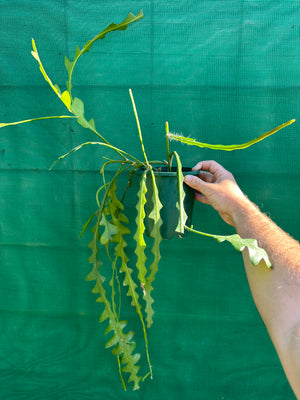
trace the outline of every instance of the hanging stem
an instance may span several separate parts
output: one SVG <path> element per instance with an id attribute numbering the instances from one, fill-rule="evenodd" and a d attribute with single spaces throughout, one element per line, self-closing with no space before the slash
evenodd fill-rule
<path id="1" fill-rule="evenodd" d="M 129 93 L 130 95 L 133 108 L 136 120 L 138 130 L 140 141 L 141 146 L 145 161 L 148 167 L 150 167 L 146 154 L 143 142 L 142 134 L 139 120 L 135 103 L 131 88 L 130 90 L 129 88 Z"/>

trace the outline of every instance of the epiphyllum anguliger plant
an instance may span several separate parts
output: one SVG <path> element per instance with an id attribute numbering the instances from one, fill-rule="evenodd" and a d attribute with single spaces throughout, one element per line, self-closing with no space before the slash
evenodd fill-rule
<path id="1" fill-rule="evenodd" d="M 105 347 L 112 347 L 112 352 L 116 357 L 122 385 L 126 389 L 124 374 L 126 372 L 128 382 L 133 382 L 133 389 L 138 389 L 141 381 L 147 376 L 152 376 L 152 369 L 148 347 L 147 329 L 153 324 L 153 284 L 161 256 L 160 249 L 162 220 L 161 215 L 162 206 L 155 176 L 158 167 L 166 164 L 170 172 L 173 158 L 177 164 L 178 216 L 177 232 L 183 233 L 185 228 L 197 233 L 212 237 L 220 242 L 227 241 L 240 251 L 247 247 L 253 264 L 257 265 L 263 259 L 267 266 L 271 266 L 266 252 L 260 248 L 255 239 L 242 239 L 238 235 L 222 236 L 203 233 L 186 226 L 187 217 L 184 208 L 183 174 L 179 155 L 175 152 L 169 153 L 169 138 L 179 140 L 187 144 L 219 150 L 234 150 L 248 147 L 260 141 L 295 121 L 289 121 L 245 144 L 228 146 L 199 143 L 192 139 L 181 137 L 170 133 L 166 122 L 166 133 L 167 161 L 150 161 L 144 147 L 142 133 L 134 100 L 131 90 L 130 95 L 138 130 L 143 159 L 139 159 L 109 142 L 97 129 L 93 119 L 86 120 L 83 101 L 72 95 L 72 78 L 75 67 L 80 57 L 89 51 L 94 43 L 113 31 L 124 30 L 132 23 L 142 18 L 144 13 L 140 12 L 136 16 L 130 13 L 121 24 L 111 24 L 81 48 L 77 47 L 73 61 L 65 56 L 65 65 L 68 77 L 66 89 L 62 92 L 58 86 L 53 84 L 43 66 L 34 40 L 32 40 L 32 54 L 38 63 L 43 77 L 66 107 L 70 114 L 66 115 L 41 117 L 20 121 L 0 124 L 0 128 L 30 122 L 55 118 L 75 118 L 81 126 L 88 129 L 97 137 L 97 141 L 89 141 L 81 144 L 60 157 L 52 167 L 67 156 L 89 145 L 96 145 L 116 154 L 116 159 L 106 159 L 100 169 L 103 180 L 103 184 L 96 193 L 97 208 L 84 226 L 82 233 L 93 223 L 92 232 L 92 239 L 89 245 L 91 252 L 89 259 L 92 268 L 86 279 L 96 282 L 92 292 L 97 294 L 97 300 L 104 307 L 99 322 L 107 322 L 107 328 L 105 333 L 110 335 Z M 122 286 L 136 311 L 144 336 L 147 371 L 141 375 L 139 362 L 140 354 L 135 352 L 134 332 L 127 330 L 127 322 L 121 318 L 121 298 L 120 294 Z M 128 226 L 125 197 L 133 175 L 139 169 L 140 181 L 136 207 L 137 211 L 135 231 L 133 237 L 136 244 L 134 260 L 129 259 L 127 248 L 127 238 L 131 233 Z M 152 188 L 152 211 L 146 216 L 145 210 L 147 187 L 147 176 L 149 176 Z M 119 179 L 125 177 L 129 181 L 121 197 L 117 190 Z M 149 238 L 145 238 L 145 218 L 150 218 L 153 222 Z M 109 182 L 106 178 L 107 166 L 117 165 L 117 169 Z M 110 276 L 105 277 L 100 266 L 108 262 L 111 266 Z M 149 266 L 147 261 L 149 246 L 152 253 L 152 261 Z M 134 266 L 138 271 L 137 282 L 132 273 Z"/>

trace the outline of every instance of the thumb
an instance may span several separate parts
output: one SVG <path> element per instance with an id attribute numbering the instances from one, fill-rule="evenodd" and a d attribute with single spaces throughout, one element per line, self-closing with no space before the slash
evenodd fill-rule
<path id="1" fill-rule="evenodd" d="M 204 189 L 207 184 L 202 180 L 199 177 L 191 175 L 186 175 L 184 178 L 184 182 L 189 186 L 194 189 L 200 192 Z"/>

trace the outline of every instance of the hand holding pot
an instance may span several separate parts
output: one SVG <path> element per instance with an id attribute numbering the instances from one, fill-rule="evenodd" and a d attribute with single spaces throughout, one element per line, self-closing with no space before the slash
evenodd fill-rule
<path id="1" fill-rule="evenodd" d="M 202 170 L 197 176 L 186 175 L 184 179 L 185 183 L 193 188 L 197 191 L 195 197 L 199 202 L 211 205 L 218 212 L 225 222 L 233 226 L 236 226 L 235 219 L 235 215 L 241 211 L 245 204 L 250 202 L 240 189 L 235 180 L 232 174 L 215 161 L 201 161 L 192 170 Z"/>
<path id="2" fill-rule="evenodd" d="M 231 173 L 214 161 L 204 161 L 197 164 L 194 168 L 202 171 L 196 176 L 185 176 L 185 183 L 197 190 L 196 199 L 201 202 L 212 205 L 219 213 L 225 222 L 234 226 L 241 237 L 246 238 L 255 238 L 260 246 L 266 250 L 272 263 L 272 270 L 267 270 L 261 262 L 255 269 L 250 261 L 248 251 L 243 252 L 244 262 L 249 283 L 254 301 L 271 337 L 289 381 L 296 395 L 300 400 L 300 349 L 299 345 L 300 333 L 300 244 L 283 231 L 254 205 L 242 192 Z"/>

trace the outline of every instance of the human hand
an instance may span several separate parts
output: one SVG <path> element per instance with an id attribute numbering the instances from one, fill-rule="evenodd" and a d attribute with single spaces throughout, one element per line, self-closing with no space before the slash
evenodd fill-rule
<path id="1" fill-rule="evenodd" d="M 198 163 L 192 170 L 200 170 L 198 176 L 187 175 L 184 179 L 185 183 L 196 190 L 195 199 L 202 203 L 209 204 L 218 212 L 225 222 L 235 227 L 235 215 L 240 212 L 244 206 L 250 202 L 238 186 L 232 174 L 215 161 L 203 161 Z"/>

